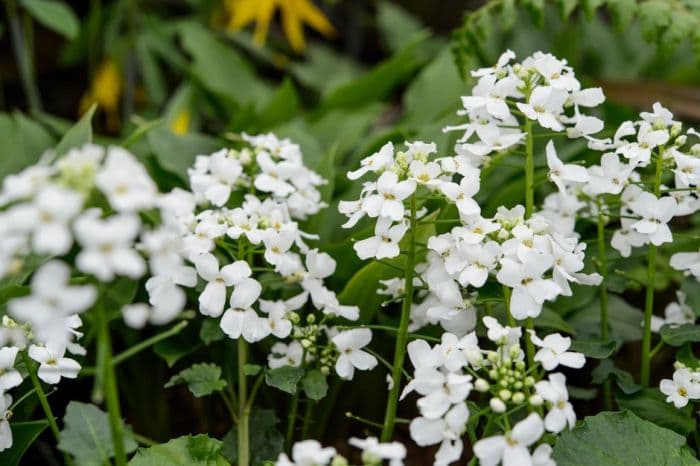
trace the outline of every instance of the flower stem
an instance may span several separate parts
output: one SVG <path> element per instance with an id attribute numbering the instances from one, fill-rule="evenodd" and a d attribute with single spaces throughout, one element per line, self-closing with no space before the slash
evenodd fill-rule
<path id="1" fill-rule="evenodd" d="M 95 308 L 96 312 L 96 323 L 98 327 L 97 343 L 103 358 L 102 365 L 102 388 L 105 398 L 115 456 L 115 462 L 116 466 L 127 466 L 127 459 L 124 441 L 122 419 L 119 398 L 116 381 L 116 377 L 112 357 L 112 348 L 111 337 L 109 331 L 109 322 L 106 315 L 103 302 L 99 302 Z"/>
<path id="2" fill-rule="evenodd" d="M 410 311 L 413 299 L 413 280 L 416 250 L 416 198 L 412 195 L 410 201 L 410 228 L 408 234 L 408 251 L 406 257 L 404 284 L 405 293 L 402 305 L 401 317 L 396 342 L 392 374 L 393 385 L 389 393 L 381 437 L 381 442 L 387 442 L 392 438 L 396 415 L 399 394 L 401 387 L 401 372 L 403 368 L 408 337 L 408 328 L 410 317 Z"/>
<path id="3" fill-rule="evenodd" d="M 532 215 L 534 211 L 534 173 L 535 169 L 534 162 L 534 142 L 532 122 L 529 118 L 525 118 L 526 146 L 525 179 L 525 218 L 529 219 Z M 534 363 L 534 356 L 535 352 L 533 344 L 528 333 L 525 339 L 526 345 L 526 353 L 529 367 Z M 525 321 L 525 328 L 531 331 L 534 327 L 533 319 L 528 317 Z"/>
<path id="4" fill-rule="evenodd" d="M 250 412 L 247 408 L 247 378 L 244 367 L 247 362 L 247 356 L 248 346 L 246 341 L 242 336 L 237 340 L 238 356 L 238 385 L 239 419 L 237 431 L 238 449 L 238 466 L 248 466 L 250 461 L 249 442 L 249 416 Z"/>
<path id="5" fill-rule="evenodd" d="M 39 91 L 36 82 L 35 77 L 31 43 L 28 35 L 28 31 L 23 27 L 16 0 L 6 0 L 5 3 L 15 57 L 22 85 L 30 112 L 35 113 L 41 111 L 41 103 Z"/>
<path id="6" fill-rule="evenodd" d="M 651 323 L 654 307 L 654 290 L 656 270 L 656 256 L 657 248 L 654 244 L 649 244 L 647 252 L 648 261 L 645 303 L 644 318 L 644 327 L 642 343 L 642 354 L 640 376 L 642 386 L 646 388 L 649 384 L 650 374 L 651 348 Z M 663 149 L 661 149 L 657 155 L 656 164 L 656 169 L 654 185 L 654 195 L 659 198 L 663 163 Z"/>
<path id="7" fill-rule="evenodd" d="M 602 343 L 608 343 L 609 339 L 608 310 L 608 295 L 606 286 L 607 272 L 607 259 L 605 235 L 605 221 L 602 210 L 602 205 L 600 198 L 596 199 L 597 209 L 597 230 L 598 252 L 598 257 L 600 273 L 603 278 L 599 287 L 600 301 L 600 334 Z M 612 409 L 612 388 L 610 379 L 606 379 L 603 385 L 604 407 L 608 411 Z"/>
<path id="8" fill-rule="evenodd" d="M 29 357 L 26 352 L 21 352 L 35 391 L 39 400 L 41 406 L 50 428 L 57 442 L 60 442 L 60 432 L 54 415 L 49 404 L 45 393 L 37 376 L 35 367 L 32 361 Z M 65 452 L 63 452 L 64 463 L 68 466 L 72 466 L 73 463 L 71 457 Z M 23 399 L 20 399 L 15 405 L 19 403 Z"/>
<path id="9" fill-rule="evenodd" d="M 298 390 L 293 396 L 291 401 L 289 410 L 288 415 L 287 427 L 285 439 L 285 449 L 288 450 L 291 448 L 294 432 L 295 423 L 297 416 L 299 400 L 299 392 Z"/>

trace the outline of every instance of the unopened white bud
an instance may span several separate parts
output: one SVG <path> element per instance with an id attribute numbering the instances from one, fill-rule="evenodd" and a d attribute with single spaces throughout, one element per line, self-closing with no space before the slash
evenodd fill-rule
<path id="1" fill-rule="evenodd" d="M 533 406 L 540 406 L 543 404 L 543 400 L 541 396 L 537 394 L 535 394 L 529 397 L 529 404 Z"/>
<path id="2" fill-rule="evenodd" d="M 516 404 L 520 404 L 524 402 L 525 399 L 525 395 L 521 392 L 516 392 L 512 397 L 512 402 Z"/>
<path id="3" fill-rule="evenodd" d="M 504 402 L 499 398 L 494 397 L 490 399 L 489 405 L 490 403 L 490 408 L 496 413 L 502 413 L 506 411 L 506 406 Z"/>
<path id="4" fill-rule="evenodd" d="M 513 393 L 509 390 L 505 389 L 499 391 L 498 395 L 502 400 L 507 401 L 511 398 L 512 394 Z"/>
<path id="5" fill-rule="evenodd" d="M 475 382 L 474 386 L 477 391 L 482 392 L 486 392 L 490 389 L 490 384 L 484 379 L 480 378 L 475 381 Z"/>

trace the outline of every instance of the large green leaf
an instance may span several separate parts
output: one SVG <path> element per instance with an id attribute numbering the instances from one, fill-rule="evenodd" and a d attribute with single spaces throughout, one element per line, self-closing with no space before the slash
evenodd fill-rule
<path id="1" fill-rule="evenodd" d="M 392 51 L 397 51 L 423 30 L 423 26 L 418 19 L 396 4 L 386 1 L 379 1 L 377 11 L 377 23 L 385 42 Z"/>
<path id="2" fill-rule="evenodd" d="M 221 378 L 221 368 L 214 364 L 208 363 L 195 364 L 175 375 L 165 384 L 164 388 L 168 388 L 184 382 L 195 397 L 200 397 L 209 395 L 215 392 L 223 390 L 226 386 L 226 381 Z"/>
<path id="3" fill-rule="evenodd" d="M 251 414 L 249 421 L 251 465 L 256 466 L 263 465 L 267 461 L 274 461 L 283 450 L 284 446 L 284 438 L 277 428 L 279 421 L 273 410 L 263 409 L 254 409 Z M 223 439 L 222 455 L 232 464 L 236 464 L 237 460 L 237 429 L 235 424 L 231 431 L 229 431 Z"/>
<path id="4" fill-rule="evenodd" d="M 641 324 L 643 321 L 643 315 L 642 311 L 632 306 L 616 295 L 610 295 L 608 303 L 609 319 L 611 334 L 611 339 L 615 340 L 630 341 L 637 341 L 641 339 L 643 329 Z M 598 299 L 584 308 L 577 311 L 567 320 L 576 330 L 579 338 L 593 340 L 599 338 L 600 319 Z"/>
<path id="5" fill-rule="evenodd" d="M 132 466 L 224 466 L 231 465 L 221 454 L 222 442 L 204 435 L 185 436 L 174 439 L 166 443 L 146 448 L 140 448 L 128 464 Z"/>
<path id="6" fill-rule="evenodd" d="M 46 130 L 39 124 L 20 113 L 16 112 L 11 114 L 5 113 L 0 113 L 0 138 L 3 142 L 3 150 L 4 156 L 0 157 L 0 177 L 14 173 L 38 161 L 44 151 L 54 145 L 54 140 Z"/>
<path id="7" fill-rule="evenodd" d="M 605 359 L 610 357 L 614 353 L 618 346 L 616 342 L 612 341 L 605 343 L 597 341 L 591 341 L 573 340 L 570 350 L 582 353 L 588 357 L 599 359 Z"/>
<path id="8" fill-rule="evenodd" d="M 604 412 L 592 417 L 586 417 L 581 426 L 561 434 L 554 447 L 553 458 L 559 466 L 611 466 L 615 465 L 626 466 L 636 465 L 641 466 L 686 466 L 699 464 L 688 448 L 684 437 L 674 432 L 641 419 L 628 411 L 621 412 Z"/>
<path id="9" fill-rule="evenodd" d="M 611 359 L 603 359 L 600 363 L 592 372 L 592 382 L 598 384 L 602 383 L 609 378 L 614 380 L 619 388 L 626 394 L 631 394 L 639 391 L 641 388 L 634 380 L 633 376 L 628 372 L 616 367 Z"/>
<path id="10" fill-rule="evenodd" d="M 69 39 L 73 39 L 78 35 L 79 29 L 79 21 L 72 9 L 64 2 L 56 0 L 23 0 L 22 4 L 36 20 L 44 26 Z"/>
<path id="11" fill-rule="evenodd" d="M 21 458 L 29 447 L 36 439 L 48 426 L 48 421 L 44 420 L 39 421 L 19 422 L 11 422 L 10 425 L 12 432 L 12 438 L 13 442 L 10 448 L 0 452 L 0 463 L 4 466 L 15 466 L 19 465 Z"/>
<path id="12" fill-rule="evenodd" d="M 673 346 L 681 346 L 686 343 L 696 342 L 700 342 L 700 325 L 688 324 L 679 325 L 671 324 L 663 326 L 660 330 L 660 336 L 666 344 Z"/>
<path id="13" fill-rule="evenodd" d="M 243 106 L 250 105 L 255 106 L 269 95 L 270 88 L 263 79 L 256 75 L 249 64 L 230 46 L 217 38 L 213 32 L 194 22 L 185 22 L 180 29 L 180 36 L 183 47 L 192 57 L 193 61 L 190 67 L 191 73 L 204 88 L 220 97 Z"/>
<path id="14" fill-rule="evenodd" d="M 693 407 L 689 405 L 682 409 L 677 408 L 671 404 L 666 402 L 665 397 L 657 388 L 647 388 L 633 394 L 626 395 L 622 394 L 618 394 L 617 401 L 620 407 L 628 409 L 641 418 L 653 422 L 658 425 L 675 431 L 682 435 L 686 436 L 696 429 Z"/>
<path id="15" fill-rule="evenodd" d="M 68 130 L 58 144 L 55 150 L 57 155 L 63 155 L 71 149 L 92 142 L 93 133 L 91 120 L 97 107 L 94 103 L 86 113 L 81 117 L 79 121 Z"/>
<path id="16" fill-rule="evenodd" d="M 187 180 L 187 170 L 193 163 L 197 155 L 202 155 L 211 153 L 221 148 L 221 144 L 215 139 L 201 134 L 191 133 L 183 135 L 178 135 L 173 133 L 167 129 L 162 127 L 157 127 L 147 133 L 147 139 L 153 153 L 161 166 L 165 169 L 180 176 L 183 180 Z"/>
<path id="17" fill-rule="evenodd" d="M 64 418 L 64 428 L 61 433 L 58 448 L 63 451 L 73 456 L 76 466 L 92 466 L 104 464 L 114 455 L 114 450 L 108 415 L 92 404 L 71 401 L 67 406 Z M 124 444 L 127 452 L 132 452 L 138 447 L 128 431 L 124 426 Z"/>
<path id="18" fill-rule="evenodd" d="M 265 130 L 289 120 L 296 116 L 299 112 L 301 103 L 299 96 L 291 80 L 286 77 L 282 83 L 270 97 L 261 110 L 255 122 L 255 127 L 259 130 Z"/>

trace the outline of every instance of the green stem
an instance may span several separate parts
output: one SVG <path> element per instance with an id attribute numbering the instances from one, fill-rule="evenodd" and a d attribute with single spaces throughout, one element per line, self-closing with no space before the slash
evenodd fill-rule
<path id="1" fill-rule="evenodd" d="M 308 431 L 311 423 L 311 419 L 313 415 L 314 405 L 314 401 L 309 399 L 306 404 L 304 416 L 302 426 L 302 431 L 301 438 L 306 439 L 308 435 Z"/>
<path id="2" fill-rule="evenodd" d="M 511 293 L 511 289 L 503 284 L 502 290 L 503 290 L 505 310 L 508 324 L 511 328 L 516 326 L 516 322 L 509 309 L 510 303 Z"/>
<path id="3" fill-rule="evenodd" d="M 249 442 L 249 418 L 250 410 L 247 406 L 247 380 L 244 367 L 247 362 L 247 356 L 248 346 L 246 341 L 242 336 L 237 340 L 238 354 L 238 385 L 239 419 L 237 431 L 238 449 L 238 466 L 249 466 L 250 461 Z"/>
<path id="4" fill-rule="evenodd" d="M 15 0 L 5 0 L 7 17 L 9 22 L 13 48 L 22 85 L 27 101 L 28 106 L 31 113 L 36 113 L 41 111 L 41 102 L 37 85 L 34 77 L 32 52 L 27 41 L 26 31 L 24 30 L 18 10 L 17 3 Z"/>
<path id="5" fill-rule="evenodd" d="M 95 308 L 96 312 L 96 323 L 98 327 L 98 338 L 97 343 L 101 351 L 103 359 L 102 364 L 102 388 L 105 398 L 115 456 L 115 462 L 116 466 L 127 466 L 127 459 L 124 441 L 122 419 L 116 380 L 116 376 L 112 359 L 112 348 L 111 337 L 109 331 L 109 323 L 104 306 L 104 302 L 99 302 Z"/>
<path id="6" fill-rule="evenodd" d="M 598 252 L 598 259 L 601 276 L 603 277 L 601 285 L 599 286 L 600 302 L 600 330 L 601 340 L 605 345 L 609 340 L 608 309 L 608 294 L 606 286 L 607 272 L 607 258 L 605 234 L 605 221 L 602 210 L 602 204 L 599 197 L 596 199 L 597 209 L 597 230 Z M 610 411 L 612 408 L 612 387 L 610 379 L 606 379 L 603 385 L 604 409 Z"/>
<path id="7" fill-rule="evenodd" d="M 657 246 L 650 244 L 647 251 L 648 262 L 646 291 L 644 317 L 644 327 L 642 343 L 642 354 L 640 376 L 642 386 L 646 388 L 649 384 L 650 375 L 651 347 L 651 323 L 654 307 L 654 290 L 656 270 L 656 260 Z M 657 155 L 654 188 L 654 195 L 659 198 L 663 163 L 663 149 L 661 149 Z"/>
<path id="8" fill-rule="evenodd" d="M 534 174 L 535 170 L 534 161 L 534 142 L 532 122 L 528 117 L 525 120 L 526 144 L 525 179 L 525 218 L 527 219 L 531 217 L 534 211 Z M 530 366 L 534 363 L 534 359 L 535 349 L 529 334 L 525 337 L 527 361 Z M 526 329 L 531 330 L 535 327 L 532 318 L 527 318 L 525 322 Z"/>
<path id="9" fill-rule="evenodd" d="M 416 200 L 414 194 L 410 200 L 410 228 L 408 234 L 409 248 L 406 257 L 406 264 L 404 282 L 405 295 L 402 305 L 401 317 L 396 342 L 392 375 L 393 385 L 388 398 L 381 438 L 382 442 L 390 441 L 393 434 L 399 394 L 401 387 L 401 373 L 404 362 L 408 337 L 408 328 L 413 297 L 413 279 L 416 247 Z"/>
<path id="10" fill-rule="evenodd" d="M 35 391 L 39 400 L 41 406 L 50 428 L 57 442 L 60 442 L 60 431 L 57 424 L 56 419 L 52 411 L 45 393 L 37 376 L 35 365 L 26 352 L 21 352 Z M 63 452 L 64 463 L 69 466 L 73 464 L 71 457 L 67 453 Z M 23 399 L 22 397 L 15 405 L 19 404 Z"/>
<path id="11" fill-rule="evenodd" d="M 289 451 L 291 447 L 293 439 L 295 423 L 297 416 L 299 400 L 299 390 L 293 395 L 290 405 L 288 416 L 287 426 L 285 440 L 285 450 Z"/>

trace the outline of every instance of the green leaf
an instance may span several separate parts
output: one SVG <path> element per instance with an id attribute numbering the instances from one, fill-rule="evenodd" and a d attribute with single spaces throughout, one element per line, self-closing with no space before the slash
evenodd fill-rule
<path id="1" fill-rule="evenodd" d="M 556 0 L 559 7 L 562 21 L 566 21 L 569 17 L 578 4 L 578 0 Z"/>
<path id="2" fill-rule="evenodd" d="M 302 388 L 309 399 L 317 401 L 325 397 L 327 393 L 328 389 L 327 377 L 318 369 L 314 369 L 307 373 L 302 380 Z"/>
<path id="3" fill-rule="evenodd" d="M 670 3 L 664 0 L 648 0 L 639 4 L 639 14 L 642 27 L 642 31 L 646 40 L 654 40 L 659 36 L 660 32 L 671 25 L 672 15 L 672 8 Z"/>
<path id="4" fill-rule="evenodd" d="M 700 371 L 700 360 L 695 355 L 693 351 L 693 345 L 689 343 L 685 345 L 680 349 L 676 353 L 676 360 L 682 363 L 686 366 L 690 368 L 696 368 Z"/>
<path id="5" fill-rule="evenodd" d="M 356 80 L 340 86 L 330 93 L 321 103 L 320 113 L 336 108 L 355 107 L 386 98 L 395 88 L 409 78 L 422 63 L 422 60 L 417 52 L 421 40 L 414 40 L 398 53 L 380 64 Z"/>
<path id="6" fill-rule="evenodd" d="M 396 4 L 386 1 L 380 1 L 377 7 L 377 12 L 376 21 L 383 38 L 391 51 L 398 51 L 407 43 L 423 30 L 423 26 L 418 19 Z"/>
<path id="7" fill-rule="evenodd" d="M 608 378 L 614 379 L 619 388 L 626 394 L 631 394 L 640 390 L 642 387 L 635 383 L 634 379 L 630 373 L 616 367 L 611 359 L 604 359 L 592 372 L 592 383 L 601 384 Z"/>
<path id="8" fill-rule="evenodd" d="M 256 466 L 266 464 L 265 461 L 274 461 L 284 449 L 284 438 L 277 428 L 279 421 L 273 410 L 261 409 L 254 409 L 251 414 L 249 421 L 251 465 Z M 234 465 L 237 461 L 237 429 L 235 425 L 226 435 L 223 439 L 223 444 L 222 455 Z"/>
<path id="9" fill-rule="evenodd" d="M 262 370 L 262 366 L 254 364 L 245 364 L 244 367 L 244 371 L 245 375 L 250 376 L 254 376 L 258 374 Z"/>
<path id="10" fill-rule="evenodd" d="M 189 68 L 198 83 L 207 90 L 232 103 L 236 103 L 242 106 L 250 105 L 255 106 L 266 99 L 270 92 L 270 86 L 262 79 L 256 75 L 248 62 L 228 44 L 221 41 L 209 30 L 194 22 L 185 22 L 180 27 L 179 33 L 183 47 L 192 57 L 193 61 Z"/>
<path id="11" fill-rule="evenodd" d="M 304 373 L 303 369 L 299 367 L 287 366 L 284 366 L 266 371 L 265 378 L 267 385 L 277 388 L 289 394 L 295 394 L 297 390 L 297 386 Z"/>
<path id="12" fill-rule="evenodd" d="M 693 407 L 689 405 L 681 409 L 677 408 L 671 404 L 666 402 L 665 397 L 657 388 L 646 388 L 636 393 L 627 395 L 622 394 L 618 394 L 617 401 L 620 407 L 631 411 L 641 418 L 653 422 L 658 425 L 675 431 L 684 436 L 688 435 L 695 430 L 695 419 L 693 415 Z"/>
<path id="13" fill-rule="evenodd" d="M 597 10 L 606 0 L 583 0 L 583 7 L 586 17 L 590 22 L 593 18 Z"/>
<path id="14" fill-rule="evenodd" d="M 200 397 L 209 395 L 215 392 L 223 390 L 226 386 L 226 381 L 221 378 L 221 368 L 215 364 L 209 363 L 200 363 L 193 365 L 174 376 L 165 384 L 164 388 L 168 388 L 183 383 L 187 384 L 189 391 L 196 397 Z"/>
<path id="15" fill-rule="evenodd" d="M 169 367 L 171 367 L 182 358 L 192 353 L 200 347 L 201 343 L 197 339 L 185 334 L 185 332 L 182 332 L 177 335 L 160 341 L 154 345 L 154 352 L 164 360 Z"/>
<path id="16" fill-rule="evenodd" d="M 85 144 L 92 142 L 92 138 L 93 134 L 91 121 L 97 105 L 93 104 L 87 112 L 85 112 L 78 122 L 68 130 L 56 147 L 55 151 L 58 156 L 61 156 L 73 148 L 79 147 Z"/>
<path id="17" fill-rule="evenodd" d="M 611 340 L 634 341 L 639 341 L 642 336 L 643 328 L 641 324 L 643 321 L 643 315 L 642 311 L 632 306 L 616 295 L 610 295 L 608 302 L 609 321 L 611 330 Z M 599 339 L 600 317 L 599 300 L 595 300 L 589 305 L 575 312 L 572 316 L 567 319 L 569 324 L 576 329 L 578 337 L 582 339 Z"/>
<path id="18" fill-rule="evenodd" d="M 285 78 L 282 83 L 266 103 L 260 112 L 258 117 L 255 121 L 255 126 L 260 130 L 265 130 L 289 120 L 298 115 L 301 105 L 299 96 L 292 82 L 289 78 Z"/>
<path id="19" fill-rule="evenodd" d="M 579 427 L 561 434 L 554 447 L 553 458 L 559 466 L 641 465 L 687 466 L 691 464 L 697 464 L 685 443 L 685 438 L 672 431 L 639 418 L 629 411 L 621 412 L 604 412 L 592 417 L 587 417 Z"/>
<path id="20" fill-rule="evenodd" d="M 48 426 L 48 421 L 44 420 L 39 421 L 17 422 L 11 422 L 10 425 L 12 433 L 12 445 L 10 448 L 0 452 L 0 463 L 4 466 L 15 466 L 19 465 L 23 455 L 36 439 Z"/>
<path id="21" fill-rule="evenodd" d="M 197 154 L 209 154 L 221 148 L 221 144 L 215 139 L 201 134 L 193 133 L 182 135 L 175 134 L 163 127 L 157 127 L 147 133 L 147 139 L 150 145 L 152 151 L 159 163 L 163 168 L 175 174 L 180 176 L 182 180 L 187 180 L 187 170 L 193 163 Z"/>
<path id="22" fill-rule="evenodd" d="M 64 418 L 64 428 L 61 432 L 58 448 L 62 451 L 68 453 L 74 457 L 76 466 L 92 466 L 104 464 L 114 455 L 114 450 L 108 415 L 92 404 L 71 401 L 67 406 Z M 124 442 L 127 453 L 135 450 L 137 446 L 128 430 L 124 428 Z"/>
<path id="23" fill-rule="evenodd" d="M 212 343 L 223 340 L 226 336 L 224 332 L 221 329 L 219 323 L 217 319 L 203 319 L 200 329 L 199 333 L 199 337 L 206 346 L 210 345 Z"/>
<path id="24" fill-rule="evenodd" d="M 688 324 L 679 325 L 671 324 L 667 324 L 662 326 L 659 333 L 663 341 L 667 344 L 673 346 L 681 346 L 686 343 L 695 342 L 700 342 L 700 325 Z"/>
<path id="25" fill-rule="evenodd" d="M 222 442 L 204 435 L 185 436 L 174 439 L 166 443 L 146 448 L 140 448 L 129 462 L 129 466 L 227 466 L 231 464 L 221 455 Z"/>
<path id="26" fill-rule="evenodd" d="M 582 353 L 588 357 L 599 359 L 607 359 L 615 352 L 618 346 L 616 342 L 612 341 L 605 343 L 597 341 L 589 341 L 573 340 L 570 350 Z"/>
<path id="27" fill-rule="evenodd" d="M 561 316 L 558 312 L 550 308 L 544 307 L 541 313 L 533 321 L 535 327 L 542 328 L 547 328 L 565 332 L 571 334 L 575 334 L 576 332 Z"/>
<path id="28" fill-rule="evenodd" d="M 615 26 L 619 31 L 623 31 L 628 27 L 637 11 L 637 0 L 617 0 L 609 2 L 609 8 L 610 8 Z"/>
<path id="29" fill-rule="evenodd" d="M 515 4 L 515 0 L 503 0 L 500 11 L 500 23 L 504 30 L 510 30 L 513 26 L 517 20 L 518 12 Z"/>
<path id="30" fill-rule="evenodd" d="M 55 142 L 50 135 L 42 125 L 18 112 L 13 112 L 12 114 L 0 113 L 0 138 L 3 142 L 3 152 L 8 155 L 0 158 L 0 178 L 16 172 L 38 161 L 44 151 L 53 146 Z"/>
<path id="31" fill-rule="evenodd" d="M 79 21 L 72 9 L 66 4 L 62 2 L 54 0 L 23 0 L 22 4 L 36 20 L 44 26 L 65 37 L 71 40 L 78 36 L 79 28 Z"/>

